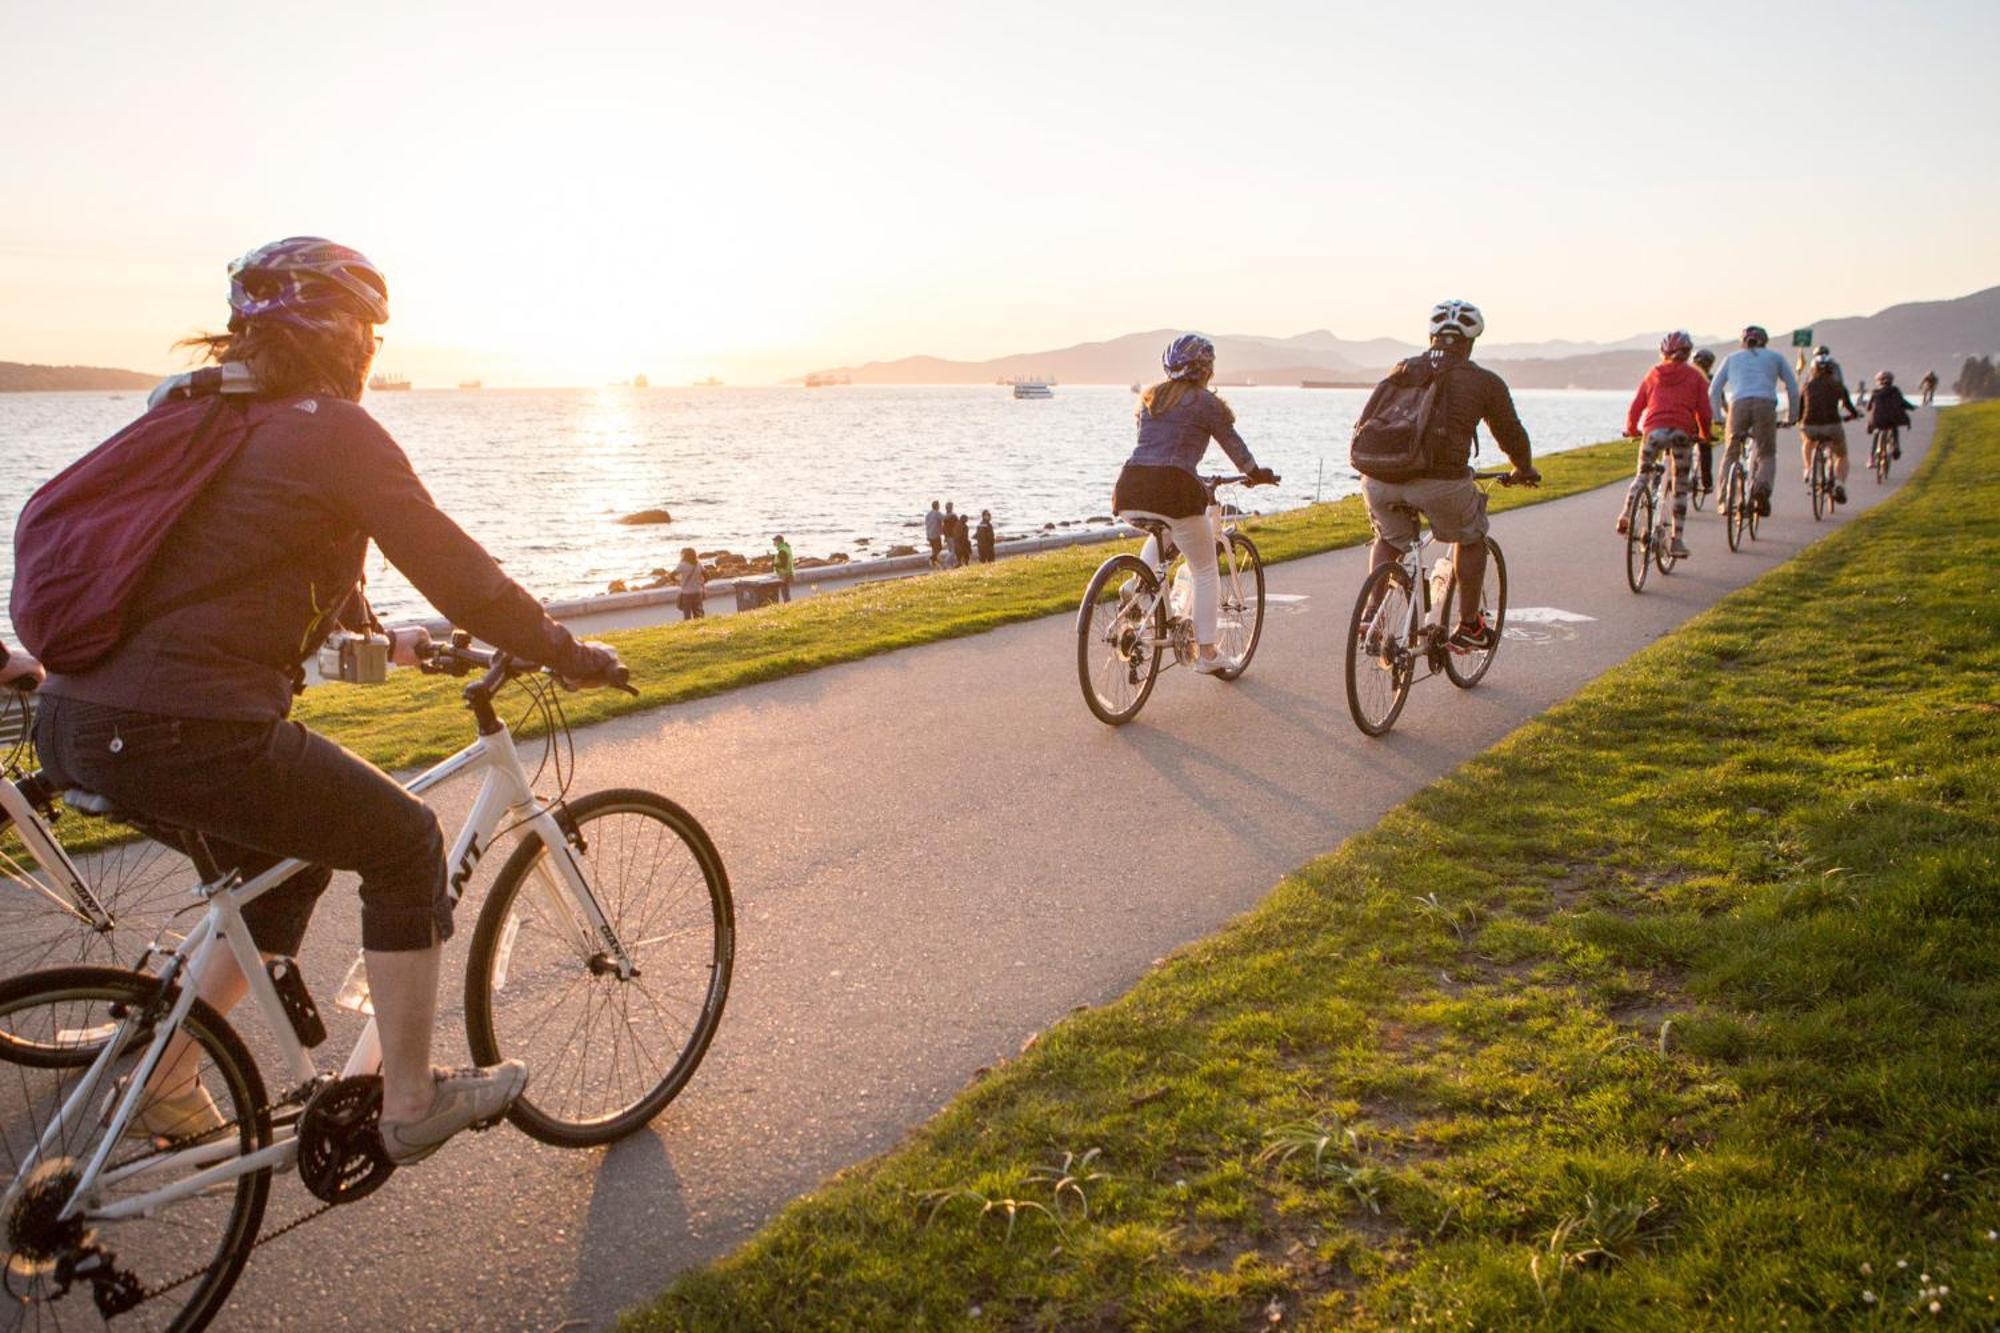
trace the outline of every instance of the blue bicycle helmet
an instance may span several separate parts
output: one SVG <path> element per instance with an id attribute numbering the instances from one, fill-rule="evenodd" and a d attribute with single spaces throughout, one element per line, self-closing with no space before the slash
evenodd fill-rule
<path id="1" fill-rule="evenodd" d="M 275 241 L 252 251 L 230 264 L 232 327 L 240 321 L 273 320 L 309 330 L 325 330 L 335 327 L 339 316 L 359 317 L 371 324 L 387 323 L 389 315 L 386 281 L 379 269 L 360 252 L 319 237 L 301 236 Z"/>
<path id="2" fill-rule="evenodd" d="M 1177 337 L 1166 350 L 1162 358 L 1163 366 L 1169 378 L 1178 380 L 1198 377 L 1212 371 L 1216 354 L 1214 343 L 1204 335 L 1190 332 Z"/>

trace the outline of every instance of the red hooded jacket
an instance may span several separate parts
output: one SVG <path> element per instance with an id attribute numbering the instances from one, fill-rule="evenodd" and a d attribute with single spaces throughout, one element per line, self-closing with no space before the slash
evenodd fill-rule
<path id="1" fill-rule="evenodd" d="M 1634 435 L 1660 430 L 1679 430 L 1698 440 L 1706 439 L 1711 429 L 1712 417 L 1708 380 L 1687 361 L 1663 360 L 1652 368 L 1639 386 L 1628 412 L 1626 434 Z"/>

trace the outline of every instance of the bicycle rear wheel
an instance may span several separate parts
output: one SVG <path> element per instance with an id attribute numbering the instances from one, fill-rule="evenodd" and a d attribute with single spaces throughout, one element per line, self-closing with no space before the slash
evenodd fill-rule
<path id="1" fill-rule="evenodd" d="M 1103 563 L 1091 580 L 1077 616 L 1077 670 L 1084 698 L 1093 715 L 1108 725 L 1120 725 L 1137 716 L 1153 689 L 1165 650 L 1165 616 L 1158 577 L 1146 562 L 1133 555 L 1118 555 Z"/>
<path id="2" fill-rule="evenodd" d="M 679 1093 L 698 1067 L 719 1024 L 731 977 L 734 947 L 733 905 L 723 864 L 704 830 L 690 814 L 662 796 L 640 790 L 612 789 L 584 795 L 560 814 L 573 853 L 607 923 L 636 967 L 633 977 L 621 979 L 607 952 L 587 933 L 544 841 L 532 835 L 517 847 L 497 877 L 476 925 L 464 984 L 469 1047 L 481 1065 L 515 1057 L 527 1061 L 534 1078 L 508 1117 L 529 1136 L 557 1146 L 578 1147 L 609 1143 L 645 1125 Z"/>
<path id="3" fill-rule="evenodd" d="M 1506 565 L 1498 544 L 1489 537 L 1486 541 L 1488 564 L 1479 599 L 1479 607 L 1494 631 L 1494 645 L 1481 653 L 1448 652 L 1445 659 L 1445 671 L 1452 684 L 1466 690 L 1479 683 L 1499 651 L 1507 603 Z M 1445 614 L 1440 623 L 1449 626 L 1455 623 L 1452 617 L 1462 591 L 1455 565 L 1453 575 L 1444 597 Z"/>
<path id="4" fill-rule="evenodd" d="M 1815 446 L 1811 460 L 1809 487 L 1811 492 L 1812 510 L 1815 521 L 1821 520 L 1827 509 L 1831 491 L 1826 478 L 1826 462 L 1825 451 L 1822 446 Z"/>
<path id="5" fill-rule="evenodd" d="M 1233 662 L 1232 667 L 1214 673 L 1217 678 L 1230 682 L 1240 677 L 1247 668 L 1260 640 L 1265 606 L 1265 583 L 1261 556 L 1249 538 L 1241 533 L 1230 533 L 1229 550 L 1219 567 L 1220 597 L 1216 644 L 1220 656 Z"/>
<path id="6" fill-rule="evenodd" d="M 1345 658 L 1345 683 L 1350 712 L 1358 728 L 1369 736 L 1381 736 L 1391 728 L 1405 705 L 1414 676 L 1415 654 L 1405 636 L 1410 617 L 1412 590 L 1407 572 L 1399 563 L 1381 566 L 1365 580 L 1351 615 Z"/>
<path id="7" fill-rule="evenodd" d="M 1890 470 L 1892 443 L 1895 437 L 1893 431 L 1879 431 L 1874 433 L 1871 463 L 1878 486 L 1883 484 Z"/>
<path id="8" fill-rule="evenodd" d="M 1723 481 L 1720 503 L 1728 546 L 1732 552 L 1739 551 L 1748 519 L 1744 511 L 1748 501 L 1741 474 L 1737 469 L 1731 468 L 1726 471 Z"/>
<path id="9" fill-rule="evenodd" d="M 102 1144 L 116 1096 L 146 1050 L 158 982 L 149 976 L 107 968 L 69 966 L 0 981 L 0 1020 L 47 1049 L 69 1049 L 69 1058 L 10 1065 L 12 1072 L 0 1082 L 0 1186 L 25 1185 L 7 1211 L 0 1328 L 200 1329 L 217 1315 L 255 1243 L 269 1191 L 270 1169 L 245 1173 L 145 1216 L 107 1217 L 103 1211 L 186 1181 L 201 1168 L 183 1151 L 197 1141 L 228 1147 L 239 1157 L 269 1145 L 272 1135 L 262 1079 L 239 1037 L 210 1006 L 197 1001 L 180 1031 L 191 1040 L 193 1079 L 212 1100 L 222 1126 L 203 1136 L 164 1121 L 161 1139 L 126 1138 L 113 1146 L 96 1191 L 79 1217 L 67 1224 L 59 1216 L 84 1165 Z M 64 1113 L 65 1105 L 94 1076 L 97 1087 L 88 1101 Z M 93 1065 L 114 1042 L 120 1053 L 100 1072 Z M 134 1303 L 108 1318 L 97 1302 Z M 77 1264 L 102 1266 L 96 1278 L 76 1271 Z"/>
<path id="10" fill-rule="evenodd" d="M 1650 490 L 1643 488 L 1633 498 L 1627 511 L 1628 528 L 1626 536 L 1625 567 L 1628 585 L 1632 593 L 1637 594 L 1643 591 L 1649 573 L 1654 519 L 1654 507 Z"/>

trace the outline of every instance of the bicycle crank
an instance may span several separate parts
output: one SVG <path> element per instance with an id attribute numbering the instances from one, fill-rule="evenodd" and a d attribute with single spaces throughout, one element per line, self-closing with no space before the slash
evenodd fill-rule
<path id="1" fill-rule="evenodd" d="M 383 1095 L 379 1075 L 356 1075 L 334 1080 L 316 1092 L 303 1110 L 297 1128 L 299 1176 L 315 1197 L 330 1205 L 358 1201 L 377 1190 L 395 1170 L 381 1143 L 379 1124 Z"/>

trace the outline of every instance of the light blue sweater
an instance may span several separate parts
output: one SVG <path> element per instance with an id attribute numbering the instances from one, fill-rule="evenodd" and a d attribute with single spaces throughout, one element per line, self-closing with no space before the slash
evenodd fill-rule
<path id="1" fill-rule="evenodd" d="M 1800 391 L 1793 371 L 1783 355 L 1768 347 L 1740 349 L 1726 358 L 1717 369 L 1710 387 L 1711 404 L 1718 419 L 1725 412 L 1725 401 L 1763 399 L 1775 402 L 1780 381 L 1785 386 L 1793 415 L 1797 415 L 1800 399 Z"/>

